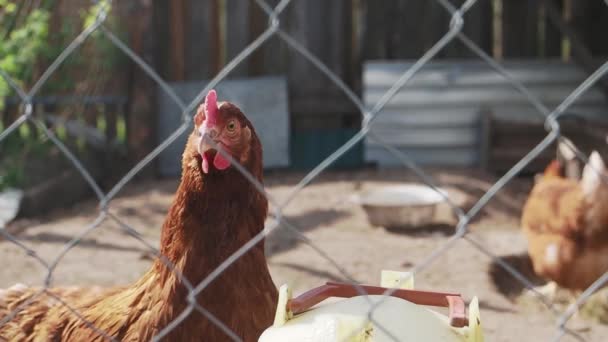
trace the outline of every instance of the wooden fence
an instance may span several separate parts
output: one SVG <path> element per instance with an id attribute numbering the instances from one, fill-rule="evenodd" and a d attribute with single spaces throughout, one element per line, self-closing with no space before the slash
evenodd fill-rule
<path id="1" fill-rule="evenodd" d="M 33 111 L 32 115 L 40 122 L 44 122 L 49 129 L 85 166 L 95 179 L 102 185 L 110 184 L 129 167 L 128 159 L 129 149 L 129 131 L 127 98 L 123 96 L 40 96 L 32 99 Z M 23 178 L 17 185 L 28 187 L 36 185 L 47 177 L 47 172 L 39 172 L 44 169 L 75 170 L 48 139 L 47 135 L 31 121 L 26 121 L 10 136 L 0 144 L 0 177 L 5 176 L 10 169 L 16 168 Z M 0 131 L 5 128 L 23 114 L 23 106 L 18 99 L 8 98 L 4 102 L 0 115 Z M 34 166 L 39 165 L 38 171 Z"/>
<path id="2" fill-rule="evenodd" d="M 358 94 L 362 93 L 363 64 L 371 60 L 410 60 L 419 58 L 449 30 L 450 14 L 435 0 L 293 0 L 280 16 L 281 28 L 314 55 Z M 133 51 L 169 82 L 202 81 L 213 77 L 251 42 L 268 28 L 268 16 L 252 0 L 133 0 L 116 3 L 116 10 L 127 33 L 126 39 Z M 558 59 L 578 61 L 588 72 L 594 68 L 596 60 L 605 60 L 608 50 L 604 35 L 608 30 L 608 7 L 600 0 L 479 0 L 466 14 L 463 32 L 484 51 L 498 59 Z M 148 154 L 158 143 L 155 138 L 158 110 L 159 86 L 134 62 L 127 69 L 115 72 L 112 78 L 129 90 L 124 98 L 94 97 L 42 97 L 34 99 L 35 115 L 46 122 L 73 151 L 83 147 L 86 151 L 77 156 L 100 182 L 125 174 L 120 170 Z M 302 55 L 275 35 L 233 71 L 228 78 L 282 74 L 287 76 L 291 133 L 292 155 L 299 155 L 298 162 L 313 156 L 300 167 L 309 168 L 352 136 L 360 124 L 360 114 L 341 90 Z M 91 190 L 75 173 L 65 172 L 56 180 L 39 179 L 40 184 L 31 189 L 29 197 L 43 203 L 40 192 L 44 190 L 53 197 L 70 183 L 76 189 L 73 199 Z M 473 53 L 455 39 L 435 59 L 473 58 Z M 21 114 L 20 104 L 9 99 L 0 111 L 0 128 L 5 127 Z M 354 147 L 352 158 L 342 157 L 345 166 L 359 165 L 363 149 L 361 145 Z M 53 166 L 43 159 L 17 167 L 48 170 Z M 121 150 L 129 152 L 121 165 L 106 158 Z M 42 134 L 29 123 L 20 128 L 19 134 Z M 65 8 L 73 9 L 71 2 L 82 4 L 83 0 L 64 0 Z M 57 169 L 74 171 L 71 165 L 56 164 Z M 97 153 L 89 153 L 91 148 L 103 151 L 103 158 Z M 457 7 L 465 0 L 449 0 Z M 265 0 L 273 7 L 280 0 Z M 82 184 L 74 185 L 76 179 Z"/>
<path id="3" fill-rule="evenodd" d="M 280 16 L 281 28 L 318 58 L 359 95 L 362 91 L 362 73 L 364 61 L 417 59 L 449 30 L 450 14 L 435 0 L 292 0 Z M 252 0 L 134 0 L 117 4 L 130 47 L 168 81 L 201 81 L 212 77 L 267 28 L 269 18 Z M 603 36 L 608 30 L 608 8 L 602 1 L 546 0 L 479 0 L 465 15 L 464 33 L 489 54 L 500 59 L 535 58 L 571 58 L 584 64 L 588 70 L 594 67 L 593 57 L 608 56 L 608 47 Z M 321 129 L 345 129 L 351 132 L 360 126 L 360 115 L 341 90 L 303 56 L 291 48 L 276 35 L 231 72 L 230 77 L 244 77 L 281 74 L 287 75 L 291 133 Z M 116 73 L 115 78 L 123 78 L 129 89 L 124 121 L 128 127 L 127 144 L 133 160 L 140 160 L 157 145 L 154 127 L 158 113 L 158 85 L 132 62 L 129 71 Z M 437 59 L 470 58 L 474 55 L 456 39 L 438 54 Z M 108 134 L 112 136 L 113 118 L 109 117 Z M 8 124 L 11 108 L 3 116 L 3 123 Z M 465 0 L 450 0 L 457 7 Z M 272 7 L 280 0 L 266 0 Z"/>
<path id="4" fill-rule="evenodd" d="M 122 177 L 131 163 L 128 157 L 129 144 L 128 137 L 127 98 L 120 96 L 40 96 L 32 99 L 33 117 L 42 122 L 52 131 L 56 138 L 64 144 L 86 169 L 96 182 L 104 188 L 113 185 L 118 177 Z M 30 121 L 27 121 L 0 143 L 0 192 L 6 187 L 17 187 L 24 190 L 24 196 L 20 211 L 24 215 L 36 215 L 50 209 L 68 206 L 80 199 L 93 194 L 90 186 L 72 164 L 58 149 L 41 129 Z M 23 114 L 23 106 L 18 99 L 9 98 L 4 101 L 0 116 L 0 132 Z"/>
<path id="5" fill-rule="evenodd" d="M 281 15 L 281 27 L 319 58 L 351 87 L 360 93 L 362 62 L 372 59 L 411 59 L 419 57 L 449 30 L 450 15 L 437 1 L 423 0 L 305 0 L 294 0 Z M 465 15 L 464 32 L 485 51 L 497 58 L 571 58 L 590 63 L 586 56 L 608 56 L 608 48 L 604 35 L 608 30 L 608 7 L 601 1 L 547 0 L 479 0 Z M 155 20 L 158 44 L 158 68 L 166 79 L 174 81 L 209 79 L 266 29 L 268 20 L 266 15 L 253 1 L 233 0 L 176 0 L 155 2 Z M 296 128 L 358 125 L 357 113 L 341 91 L 301 55 L 291 49 L 277 37 L 273 37 L 233 72 L 229 76 L 237 77 L 283 73 L 288 75 L 292 126 Z M 441 51 L 437 58 L 461 58 L 474 57 L 472 53 L 457 40 Z M 456 6 L 463 4 L 464 0 L 451 1 Z M 269 5 L 276 5 L 279 0 L 270 0 Z M 560 25 L 566 25 L 564 32 L 560 31 Z M 550 17 L 557 12 L 558 18 Z"/>
<path id="6" fill-rule="evenodd" d="M 65 143 L 71 145 L 77 145 L 81 148 L 93 148 L 101 151 L 126 146 L 127 141 L 127 129 L 126 110 L 127 98 L 122 96 L 40 96 L 32 99 L 33 111 L 33 116 L 45 123 Z M 9 98 L 4 101 L 2 110 L 0 112 L 0 125 L 5 128 L 23 114 L 23 105 L 19 99 Z M 31 122 L 27 122 L 25 130 L 33 132 L 30 137 L 36 139 L 45 135 Z"/>

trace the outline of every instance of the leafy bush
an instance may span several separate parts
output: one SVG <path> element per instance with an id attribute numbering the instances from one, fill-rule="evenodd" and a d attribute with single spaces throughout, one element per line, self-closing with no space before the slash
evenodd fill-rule
<path id="1" fill-rule="evenodd" d="M 17 27 L 17 22 L 21 16 L 18 10 L 23 4 L 17 1 L 5 0 L 0 0 L 0 27 L 4 28 L 3 37 L 0 37 L 0 68 L 10 76 L 22 87 L 30 80 L 37 60 L 47 46 L 48 28 L 49 24 L 50 14 L 48 10 L 42 7 L 33 10 L 23 19 L 23 23 Z M 2 78 L 0 78 L 0 98 L 4 98 L 13 92 L 8 83 Z"/>
<path id="2" fill-rule="evenodd" d="M 108 0 L 101 0 L 89 7 L 68 17 L 61 17 L 59 30 L 48 32 L 56 5 L 54 0 L 41 0 L 36 8 L 32 8 L 32 3 L 21 0 L 0 0 L 0 69 L 10 76 L 22 89 L 28 89 L 36 80 L 40 72 L 54 60 L 80 31 L 92 25 L 102 9 L 110 12 L 110 6 Z M 78 51 L 70 56 L 42 88 L 40 93 L 53 95 L 69 93 L 75 95 L 83 89 L 95 91 L 110 78 L 113 70 L 125 61 L 123 54 L 99 32 L 95 32 Z M 28 122 L 0 143 L 0 191 L 7 187 L 25 187 L 32 175 L 25 175 L 27 160 L 46 158 L 50 152 L 56 149 L 41 132 Z M 4 109 L 6 99 L 16 94 L 4 78 L 0 77 L 0 110 Z M 120 35 L 121 31 L 112 16 L 104 23 Z M 57 136 L 65 142 L 66 136 L 60 125 L 56 127 Z M 81 117 L 78 109 L 70 111 L 70 116 L 76 119 Z M 7 128 L 2 125 L 2 113 L 0 113 L 0 132 Z M 94 72 L 96 77 L 82 77 Z"/>

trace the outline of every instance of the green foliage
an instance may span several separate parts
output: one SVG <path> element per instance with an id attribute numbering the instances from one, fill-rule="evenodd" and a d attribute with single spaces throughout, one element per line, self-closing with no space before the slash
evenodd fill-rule
<path id="1" fill-rule="evenodd" d="M 111 69 L 123 63 L 126 59 L 123 53 L 109 40 L 99 31 L 94 31 L 91 38 L 93 41 L 100 58 L 101 67 L 105 69 Z M 115 17 L 111 15 L 112 5 L 108 0 L 101 0 L 96 4 L 92 5 L 87 11 L 81 11 L 81 16 L 83 24 L 83 29 L 87 29 L 95 24 L 96 20 L 106 13 L 108 17 L 103 24 L 108 27 L 114 32 L 118 31 L 118 35 L 121 36 L 122 29 L 121 31 Z"/>
<path id="2" fill-rule="evenodd" d="M 22 187 L 26 181 L 26 176 L 25 169 L 27 160 L 34 158 L 41 158 L 49 153 L 52 146 L 48 143 L 46 138 L 42 136 L 38 130 L 33 130 L 26 123 L 18 128 L 17 134 L 12 134 L 5 139 L 0 147 L 0 155 L 7 157 L 0 160 L 0 192 L 8 187 Z"/>
<path id="3" fill-rule="evenodd" d="M 80 12 L 83 19 L 83 29 L 87 29 L 92 26 L 96 22 L 97 18 L 105 13 L 109 13 L 111 10 L 111 3 L 106 0 L 101 0 L 96 4 L 92 5 L 88 10 Z"/>
<path id="4" fill-rule="evenodd" d="M 97 85 L 104 84 L 110 79 L 112 74 L 122 65 L 126 64 L 127 58 L 121 51 L 98 30 L 94 30 L 82 46 L 78 48 L 78 52 L 70 55 L 51 79 L 43 88 L 43 92 L 56 94 L 57 93 L 73 92 L 75 88 L 84 89 L 97 89 Z M 103 13 L 108 13 L 103 25 L 111 30 L 122 39 L 124 35 L 122 28 L 119 24 L 116 16 L 111 14 L 112 6 L 107 0 L 100 0 L 89 8 L 80 10 L 79 15 L 61 19 L 61 31 L 57 36 L 57 40 L 61 42 L 48 49 L 50 53 L 46 58 L 50 60 L 55 58 L 65 47 L 69 41 L 82 31 L 90 28 Z"/>
<path id="5" fill-rule="evenodd" d="M 119 142 L 126 142 L 127 136 L 127 131 L 126 122 L 124 117 L 121 116 L 117 118 L 116 137 Z"/>
<path id="6" fill-rule="evenodd" d="M 115 18 L 110 15 L 111 6 L 107 0 L 101 0 L 75 16 L 61 17 L 59 28 L 50 33 L 49 29 L 56 1 L 52 0 L 41 0 L 37 8 L 30 8 L 31 3 L 23 0 L 0 0 L 0 68 L 10 76 L 23 89 L 30 87 L 43 70 L 55 59 L 78 33 L 94 24 L 102 10 L 109 14 L 104 24 L 120 37 L 122 32 Z M 71 54 L 39 92 L 45 94 L 64 94 L 68 92 L 78 96 L 76 88 L 88 91 L 100 90 L 116 68 L 126 61 L 126 57 L 100 32 L 96 30 L 76 52 Z M 6 187 L 23 187 L 28 180 L 25 169 L 27 160 L 43 158 L 54 148 L 40 131 L 24 123 L 18 130 L 0 143 L 0 191 Z M 0 76 L 0 110 L 4 108 L 5 98 L 15 95 L 8 83 Z M 60 124 L 55 127 L 56 134 L 60 140 L 66 142 L 69 138 L 64 126 Z M 74 147 L 76 152 L 84 147 L 84 139 L 77 139 Z M 73 112 L 70 116 L 75 119 L 81 116 Z M 5 130 L 0 119 L 0 131 Z M 105 121 L 99 123 L 105 131 Z M 119 134 L 125 133 L 118 126 Z"/>
<path id="7" fill-rule="evenodd" d="M 23 6 L 23 2 L 11 0 L 0 0 L 0 52 L 0 68 L 10 76 L 21 87 L 27 87 L 31 81 L 38 60 L 48 46 L 47 42 L 50 17 L 49 10 L 42 8 L 33 9 L 27 16 L 22 16 L 20 6 Z M 22 185 L 25 180 L 24 168 L 27 157 L 33 153 L 39 155 L 48 148 L 45 143 L 40 137 L 37 130 L 33 130 L 26 124 L 22 124 L 16 132 L 5 139 L 0 147 L 0 190 L 7 187 L 17 187 Z M 10 96 L 13 92 L 9 85 L 4 79 L 0 77 L 0 100 Z M 0 110 L 4 105 L 4 101 L 0 101 Z"/>
<path id="8" fill-rule="evenodd" d="M 20 186 L 24 181 L 24 174 L 22 168 L 17 166 L 12 165 L 8 166 L 4 166 L 0 175 L 0 192 L 7 188 Z"/>
<path id="9" fill-rule="evenodd" d="M 30 79 L 37 59 L 41 52 L 45 47 L 48 34 L 48 26 L 50 15 L 48 11 L 43 9 L 35 9 L 25 18 L 23 24 L 13 29 L 9 32 L 5 32 L 5 38 L 0 40 L 0 68 L 8 74 L 17 82 L 19 86 L 24 86 Z M 8 0 L 0 0 L 0 27 L 14 27 L 14 23 L 17 19 L 17 2 Z M 12 90 L 4 79 L 0 77 L 0 99 L 12 93 Z"/>

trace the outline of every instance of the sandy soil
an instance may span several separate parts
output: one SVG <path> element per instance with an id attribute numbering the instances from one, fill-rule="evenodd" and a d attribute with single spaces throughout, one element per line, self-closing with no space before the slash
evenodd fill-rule
<path id="1" fill-rule="evenodd" d="M 373 188 L 417 179 L 408 170 L 366 170 L 355 172 L 335 172 L 327 173 L 301 192 L 285 210 L 286 218 L 298 227 L 314 246 L 323 251 L 342 268 L 338 268 L 285 228 L 278 228 L 266 241 L 271 271 L 276 284 L 290 283 L 296 294 L 319 285 L 328 280 L 344 280 L 347 275 L 362 283 L 377 284 L 382 269 L 407 270 L 424 262 L 435 251 L 446 246 L 456 221 L 447 207 L 438 211 L 432 227 L 406 231 L 390 231 L 370 226 L 363 210 L 352 199 L 354 195 Z M 492 259 L 474 247 L 470 241 L 462 239 L 455 242 L 448 251 L 437 258 L 415 276 L 417 289 L 460 292 L 467 300 L 475 295 L 480 298 L 484 331 L 488 341 L 548 341 L 557 333 L 556 320 L 552 313 L 541 306 L 512 299 L 522 292 L 521 285 L 510 276 L 498 269 Z M 107 220 L 87 235 L 57 262 L 52 275 L 53 285 L 103 285 L 126 284 L 139 277 L 151 263 L 147 247 L 123 232 L 115 222 Z M 529 276 L 533 277 L 522 255 L 525 251 L 525 242 L 518 228 L 518 215 L 531 183 L 528 179 L 514 181 L 498 194 L 471 224 L 469 237 L 496 255 L 505 257 Z M 24 245 L 32 249 L 49 265 L 63 252 L 66 245 L 97 218 L 96 201 L 86 201 L 75 206 L 40 218 L 18 220 L 10 226 Z M 129 184 L 111 204 L 111 211 L 138 231 L 149 244 L 157 246 L 162 222 L 177 185 L 177 180 L 160 180 Z M 40 286 L 47 275 L 47 269 L 10 241 L 0 241 L 0 287 L 6 287 L 18 282 Z M 448 172 L 430 172 L 439 184 L 457 190 L 458 202 L 466 206 L 481 196 L 492 184 L 495 178 L 471 170 L 452 170 Z M 287 197 L 303 175 L 293 173 L 271 173 L 267 175 L 267 190 L 279 201 Z M 604 341 L 608 333 L 608 327 L 574 317 L 568 326 L 589 341 Z M 562 341 L 575 340 L 566 336 Z"/>

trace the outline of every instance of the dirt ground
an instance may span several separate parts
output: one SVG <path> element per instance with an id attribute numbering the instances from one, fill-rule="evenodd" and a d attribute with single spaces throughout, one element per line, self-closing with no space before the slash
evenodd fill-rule
<path id="1" fill-rule="evenodd" d="M 455 220 L 446 207 L 438 211 L 435 224 L 431 227 L 404 232 L 387 231 L 370 225 L 363 210 L 352 200 L 352 196 L 366 190 L 416 179 L 409 170 L 365 170 L 356 172 L 328 172 L 304 189 L 285 210 L 286 219 L 296 225 L 311 242 L 330 256 L 343 270 L 338 269 L 316 251 L 281 227 L 267 239 L 267 251 L 271 272 L 277 285 L 289 283 L 297 294 L 329 280 L 345 280 L 344 272 L 360 283 L 378 284 L 381 270 L 408 270 L 422 262 L 435 251 L 445 245 L 454 230 Z M 417 289 L 449 291 L 462 293 L 466 300 L 476 295 L 480 298 L 482 322 L 487 341 L 549 341 L 556 335 L 556 320 L 552 313 L 542 306 L 513 299 L 522 292 L 521 286 L 511 277 L 498 269 L 492 259 L 464 239 L 456 242 L 448 252 L 443 254 L 415 276 Z M 52 279 L 54 285 L 103 285 L 126 284 L 138 278 L 152 262 L 146 246 L 126 234 L 113 221 L 105 221 L 65 255 L 56 266 Z M 532 278 L 529 267 L 521 256 L 525 252 L 525 242 L 518 226 L 520 209 L 531 186 L 531 179 L 517 179 L 501 191 L 470 225 L 470 237 L 498 256 L 504 257 Z M 17 232 L 18 239 L 49 263 L 59 255 L 70 240 L 86 228 L 97 217 L 96 202 L 92 200 L 36 219 L 20 219 L 12 223 L 10 229 Z M 111 211 L 142 234 L 150 244 L 157 246 L 162 222 L 178 183 L 175 179 L 129 184 L 111 204 Z M 0 288 L 19 282 L 32 285 L 41 285 L 48 273 L 40 263 L 9 241 L 0 241 Z M 458 190 L 470 200 L 477 200 L 497 179 L 470 169 L 430 172 L 439 185 Z M 266 175 L 266 184 L 269 191 L 279 202 L 287 196 L 304 174 L 273 172 Z M 575 317 L 568 326 L 589 341 L 606 341 L 608 327 Z M 561 341 L 574 341 L 570 336 Z"/>

